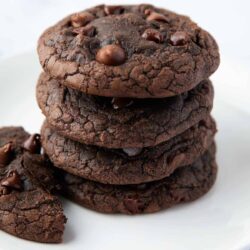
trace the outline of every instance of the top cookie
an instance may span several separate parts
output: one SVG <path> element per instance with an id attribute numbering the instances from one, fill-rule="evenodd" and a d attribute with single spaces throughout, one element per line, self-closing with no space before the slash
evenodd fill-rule
<path id="1" fill-rule="evenodd" d="M 174 96 L 189 90 L 208 77 L 216 70 L 219 64 L 219 57 L 218 46 L 210 34 L 200 28 L 187 17 L 149 5 L 121 6 L 107 6 L 101 5 L 69 16 L 45 31 L 39 39 L 38 50 L 40 61 L 44 69 L 52 76 L 62 80 L 69 87 L 77 89 L 89 94 L 118 97 L 151 98 Z"/>

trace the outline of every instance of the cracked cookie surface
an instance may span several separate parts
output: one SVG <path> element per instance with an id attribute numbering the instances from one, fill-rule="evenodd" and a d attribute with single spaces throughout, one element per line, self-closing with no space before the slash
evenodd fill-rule
<path id="1" fill-rule="evenodd" d="M 5 127 L 0 129 L 0 229 L 18 237 L 34 241 L 48 243 L 58 243 L 62 241 L 62 237 L 66 221 L 66 217 L 64 216 L 62 206 L 58 198 L 52 195 L 59 187 L 58 183 L 55 179 L 50 167 L 49 161 L 40 154 L 39 135 L 31 136 L 20 127 Z"/>
<path id="2" fill-rule="evenodd" d="M 70 173 L 87 179 L 103 183 L 124 185 L 125 184 L 137 184 L 161 179 L 169 175 L 178 168 L 192 163 L 204 153 L 211 145 L 216 131 L 216 127 L 212 118 L 208 118 L 206 121 L 202 121 L 181 134 L 165 142 L 154 147 L 146 148 L 142 148 L 137 155 L 130 156 L 124 151 L 120 149 L 109 149 L 81 144 L 61 136 L 50 128 L 47 123 L 44 123 L 41 133 L 42 143 L 44 150 L 54 165 Z"/>
<path id="3" fill-rule="evenodd" d="M 210 34 L 199 27 L 187 17 L 151 5 L 123 6 L 117 7 L 101 5 L 69 16 L 45 31 L 40 38 L 38 44 L 38 52 L 42 68 L 52 76 L 62 80 L 62 84 L 93 95 L 120 97 L 149 98 L 165 97 L 178 95 L 195 87 L 198 83 L 207 78 L 218 68 L 219 62 L 218 46 Z"/>
<path id="4" fill-rule="evenodd" d="M 59 134 L 76 141 L 86 144 L 96 145 L 109 148 L 122 148 L 147 147 L 154 146 L 167 140 L 181 133 L 208 116 L 212 108 L 213 102 L 213 87 L 209 80 L 202 81 L 197 87 L 190 91 L 181 95 L 173 97 L 160 99 L 126 99 L 126 103 L 121 105 L 125 107 L 116 108 L 125 99 L 93 96 L 65 87 L 56 80 L 44 73 L 42 73 L 39 79 L 37 87 L 37 98 L 39 106 L 46 117 L 49 123 Z M 118 103 L 111 102 L 115 100 L 120 102 Z"/>
<path id="5" fill-rule="evenodd" d="M 59 169 L 58 175 L 63 187 L 63 194 L 70 199 L 83 206 L 104 213 L 121 213 L 130 214 L 151 213 L 168 208 L 179 203 L 192 201 L 204 195 L 212 186 L 216 180 L 217 166 L 215 160 L 215 145 L 212 145 L 208 151 L 191 165 L 178 169 L 170 176 L 164 179 L 146 184 L 118 186 L 114 185 L 102 184 L 84 179 L 70 174 Z"/>

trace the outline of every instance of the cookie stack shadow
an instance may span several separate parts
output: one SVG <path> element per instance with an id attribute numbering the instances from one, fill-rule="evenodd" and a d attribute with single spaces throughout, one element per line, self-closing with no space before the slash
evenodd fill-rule
<path id="1" fill-rule="evenodd" d="M 63 189 L 63 195 L 83 206 L 103 213 L 121 213 L 132 214 L 156 212 L 182 202 L 192 201 L 204 195 L 212 186 L 216 178 L 215 143 L 216 123 L 210 115 L 214 96 L 212 83 L 208 78 L 217 68 L 219 64 L 218 48 L 212 37 L 186 17 L 147 5 L 120 7 L 99 6 L 68 17 L 46 31 L 39 40 L 38 52 L 44 71 L 40 76 L 37 86 L 37 101 L 46 119 L 41 130 L 41 137 L 44 151 L 56 168 L 56 172 Z"/>

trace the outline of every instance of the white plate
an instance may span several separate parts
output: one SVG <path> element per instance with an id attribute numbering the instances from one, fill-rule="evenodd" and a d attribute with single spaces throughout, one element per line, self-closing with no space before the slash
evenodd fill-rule
<path id="1" fill-rule="evenodd" d="M 250 139 L 250 114 L 243 108 L 246 101 L 242 95 L 235 104 L 231 100 L 236 101 L 235 96 L 239 96 L 243 91 L 238 92 L 237 88 L 232 89 L 235 85 L 232 81 L 237 80 L 237 86 L 244 88 L 244 84 L 250 79 L 245 71 L 240 71 L 242 67 L 237 68 L 229 63 L 224 63 L 219 72 L 214 78 L 217 93 L 214 108 L 214 115 L 218 123 L 219 132 L 217 137 L 219 173 L 216 184 L 208 194 L 196 201 L 188 204 L 180 205 L 165 211 L 151 215 L 135 216 L 111 215 L 99 214 L 83 208 L 65 200 L 64 207 L 68 220 L 64 237 L 64 243 L 57 245 L 35 243 L 19 239 L 0 231 L 0 250 L 7 250 L 52 250 L 76 250 L 80 249 L 93 250 L 126 250 L 130 249 L 143 250 L 201 250 L 206 249 L 210 250 L 250 249 Z M 21 125 L 31 132 L 39 131 L 43 118 L 36 104 L 35 97 L 35 85 L 40 69 L 35 53 L 29 53 L 6 60 L 0 63 L 0 125 Z M 231 94 L 227 91 L 230 85 Z"/>

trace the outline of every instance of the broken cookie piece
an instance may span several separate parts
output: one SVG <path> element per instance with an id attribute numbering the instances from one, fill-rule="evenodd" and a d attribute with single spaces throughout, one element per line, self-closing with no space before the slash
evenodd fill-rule
<path id="1" fill-rule="evenodd" d="M 64 225 L 66 222 L 61 203 L 57 197 L 53 195 L 60 187 L 54 178 L 53 171 L 49 167 L 50 163 L 44 156 L 39 154 L 40 150 L 38 145 L 39 135 L 31 136 L 20 127 L 5 127 L 0 129 L 0 148 L 3 149 L 0 153 L 1 164 L 0 171 L 0 229 L 6 232 L 21 238 L 34 241 L 48 243 L 57 243 L 61 242 L 64 229 Z M 36 145 L 36 150 L 27 150 L 27 142 L 31 145 Z"/>

